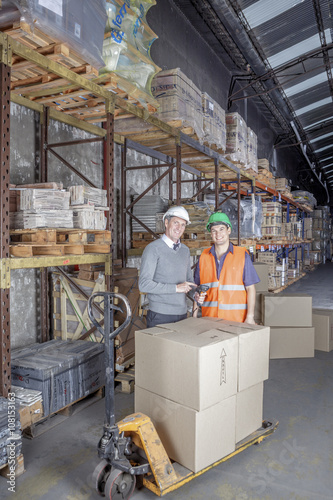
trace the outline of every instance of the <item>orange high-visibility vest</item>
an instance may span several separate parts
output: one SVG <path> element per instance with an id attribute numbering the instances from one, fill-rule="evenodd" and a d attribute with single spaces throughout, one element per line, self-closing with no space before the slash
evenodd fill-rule
<path id="1" fill-rule="evenodd" d="M 247 314 L 247 295 L 243 280 L 243 274 L 245 263 L 245 255 L 246 249 L 242 247 L 233 247 L 233 254 L 229 251 L 224 261 L 219 280 L 217 278 L 215 259 L 209 248 L 204 250 L 200 257 L 200 284 L 205 284 L 209 286 L 205 301 L 202 306 L 202 316 L 216 317 L 238 322 L 244 322 Z"/>

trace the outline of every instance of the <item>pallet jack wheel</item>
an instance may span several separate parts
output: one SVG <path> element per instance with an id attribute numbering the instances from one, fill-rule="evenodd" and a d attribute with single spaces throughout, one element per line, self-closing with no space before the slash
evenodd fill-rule
<path id="1" fill-rule="evenodd" d="M 105 494 L 105 489 L 107 480 L 110 474 L 111 469 L 111 465 L 108 461 L 104 459 L 97 465 L 93 473 L 93 480 L 95 487 L 96 491 L 100 494 L 98 495 L 104 496 Z"/>
<path id="2" fill-rule="evenodd" d="M 136 476 L 124 472 L 117 469 L 113 469 L 110 474 L 107 480 L 105 487 L 105 497 L 109 500 L 128 500 L 131 496 L 135 488 L 136 480 Z"/>

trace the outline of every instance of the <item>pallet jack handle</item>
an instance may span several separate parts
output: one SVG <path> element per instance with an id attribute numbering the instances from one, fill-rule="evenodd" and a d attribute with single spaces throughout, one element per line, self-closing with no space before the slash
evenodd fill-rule
<path id="1" fill-rule="evenodd" d="M 104 336 L 105 360 L 105 422 L 104 427 L 107 433 L 111 427 L 115 425 L 115 408 L 114 367 L 114 340 L 117 335 L 128 326 L 132 318 L 132 313 L 130 304 L 126 296 L 115 292 L 96 292 L 89 297 L 88 304 L 88 315 L 91 321 L 98 330 Z M 113 314 L 114 310 L 125 312 L 119 307 L 113 303 L 114 299 L 119 299 L 125 305 L 126 319 L 116 330 L 112 331 L 113 323 Z M 103 298 L 104 302 L 104 329 L 95 317 L 93 312 L 94 300 L 99 297 Z"/>

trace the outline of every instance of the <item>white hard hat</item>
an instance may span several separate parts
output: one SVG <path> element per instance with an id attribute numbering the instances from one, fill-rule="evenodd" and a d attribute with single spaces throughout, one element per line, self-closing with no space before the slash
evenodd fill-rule
<path id="1" fill-rule="evenodd" d="M 174 217 L 172 216 L 178 217 L 186 221 L 188 225 L 189 224 L 190 224 L 189 214 L 185 208 L 181 206 L 171 206 L 168 210 L 164 215 L 163 218 L 163 222 L 167 216 Z"/>

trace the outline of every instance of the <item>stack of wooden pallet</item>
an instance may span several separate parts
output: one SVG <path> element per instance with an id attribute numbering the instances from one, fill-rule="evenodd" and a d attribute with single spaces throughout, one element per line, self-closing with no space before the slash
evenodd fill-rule
<path id="1" fill-rule="evenodd" d="M 273 189 L 275 189 L 275 180 L 274 176 L 270 171 L 269 161 L 266 159 L 258 159 L 258 173 L 257 177 L 256 177 L 258 181 Z"/>

